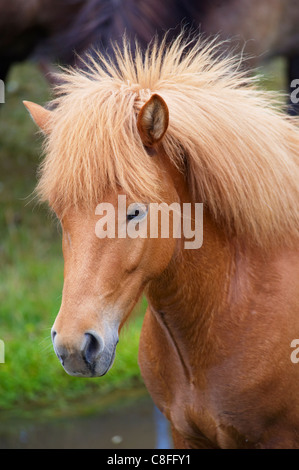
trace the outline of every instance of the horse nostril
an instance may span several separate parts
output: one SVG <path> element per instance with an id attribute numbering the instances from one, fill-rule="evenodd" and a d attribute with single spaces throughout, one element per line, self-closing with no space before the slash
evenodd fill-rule
<path id="1" fill-rule="evenodd" d="M 85 335 L 86 339 L 83 351 L 82 350 L 84 360 L 91 366 L 94 362 L 97 356 L 101 353 L 104 348 L 104 344 L 102 339 L 94 332 L 86 332 Z"/>

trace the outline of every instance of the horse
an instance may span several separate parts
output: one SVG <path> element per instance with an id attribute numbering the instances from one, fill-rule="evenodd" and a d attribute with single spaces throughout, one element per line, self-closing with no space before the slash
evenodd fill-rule
<path id="1" fill-rule="evenodd" d="M 51 41 L 55 39 L 62 31 L 66 31 L 72 25 L 84 4 L 84 0 L 55 0 L 51 1 L 47 0 L 28 0 L 25 2 L 21 0 L 12 0 L 9 2 L 0 2 L 0 78 L 5 81 L 12 66 L 16 63 L 24 61 L 36 56 L 39 63 L 48 67 L 48 63 L 54 59 L 59 60 L 60 55 L 51 46 Z"/>
<path id="2" fill-rule="evenodd" d="M 86 55 L 92 53 L 92 49 L 100 49 L 103 54 L 114 54 L 109 41 L 118 41 L 126 31 L 133 49 L 135 36 L 144 49 L 156 33 L 162 38 L 165 32 L 169 30 L 168 39 L 175 38 L 179 33 L 181 24 L 185 25 L 188 33 L 193 26 L 195 34 L 197 29 L 209 37 L 217 35 L 223 40 L 230 39 L 223 45 L 237 51 L 243 51 L 249 58 L 243 65 L 252 69 L 277 56 L 286 58 L 286 88 L 290 93 L 295 90 L 292 85 L 299 76 L 299 45 L 297 29 L 299 18 L 298 2 L 294 0 L 173 0 L 138 2 L 134 0 L 58 0 L 45 0 L 33 1 L 11 0 L 0 5 L 0 79 L 5 80 L 12 64 L 30 58 L 35 58 L 50 84 L 55 84 L 53 65 L 58 62 L 65 65 L 84 67 Z M 298 104 L 290 102 L 289 113 L 298 115 Z"/>
<path id="3" fill-rule="evenodd" d="M 133 53 L 125 38 L 122 47 L 115 45 L 112 60 L 103 55 L 90 59 L 88 69 L 65 69 L 50 110 L 33 102 L 23 102 L 44 136 L 44 158 L 40 166 L 36 194 L 40 201 L 46 201 L 61 223 L 64 263 L 64 281 L 61 306 L 51 332 L 54 351 L 67 374 L 82 377 L 101 377 L 112 367 L 121 330 L 141 295 L 145 294 L 148 304 L 141 332 L 138 359 L 143 380 L 155 404 L 170 422 L 175 448 L 299 448 L 299 367 L 291 358 L 293 340 L 299 332 L 299 133 L 297 117 L 287 116 L 274 93 L 258 89 L 257 80 L 241 69 L 239 56 L 223 56 L 219 59 L 217 42 L 206 42 L 200 37 L 189 41 L 180 36 L 170 43 L 153 41 L 144 53 L 137 44 Z M 197 203 L 202 205 L 202 246 L 192 249 L 186 247 L 187 235 L 181 230 L 162 237 L 162 224 L 174 221 L 176 209 L 183 227 L 186 217 L 194 229 Z M 152 208 L 154 204 L 168 208 L 175 203 L 175 211 L 162 211 L 156 219 Z M 148 226 L 153 221 L 158 236 L 152 236 Z M 138 236 L 128 235 L 128 225 Z M 103 233 L 96 230 L 99 223 Z M 113 223 L 118 225 L 113 234 Z"/>
<path id="4" fill-rule="evenodd" d="M 132 37 L 137 36 L 144 48 L 157 32 L 161 35 L 167 30 L 173 28 L 171 35 L 176 36 L 178 29 L 176 29 L 182 20 L 188 23 L 192 22 L 182 0 L 166 0 L 162 2 L 155 0 L 137 3 L 133 0 L 124 0 L 120 3 L 116 0 L 44 0 L 32 1 L 12 0 L 0 3 L 0 79 L 5 80 L 13 64 L 29 59 L 36 60 L 50 84 L 55 84 L 53 76 L 56 70 L 55 64 L 59 63 L 64 65 L 77 66 L 85 66 L 80 59 L 94 48 L 100 49 L 104 52 L 110 48 L 110 39 L 117 40 L 127 31 Z"/>

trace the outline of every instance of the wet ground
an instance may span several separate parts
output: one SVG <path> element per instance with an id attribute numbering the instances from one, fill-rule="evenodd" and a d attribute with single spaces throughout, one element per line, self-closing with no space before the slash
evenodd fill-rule
<path id="1" fill-rule="evenodd" d="M 104 411 L 63 417 L 39 417 L 37 413 L 33 413 L 31 417 L 21 418 L 17 416 L 0 416 L 0 449 L 114 449 L 142 449 L 171 448 L 171 442 L 167 423 L 155 407 L 147 394 L 141 394 L 141 396 L 133 397 L 124 396 L 109 404 Z"/>

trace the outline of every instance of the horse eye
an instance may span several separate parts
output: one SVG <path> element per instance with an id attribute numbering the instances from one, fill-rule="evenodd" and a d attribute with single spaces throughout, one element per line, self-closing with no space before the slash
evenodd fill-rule
<path id="1" fill-rule="evenodd" d="M 142 220 L 146 215 L 148 211 L 148 207 L 146 205 L 142 204 L 133 204 L 132 206 L 128 208 L 127 217 L 127 221 L 133 220 L 134 219 L 138 220 Z"/>
<path id="2" fill-rule="evenodd" d="M 140 212 L 137 208 L 134 213 L 130 214 L 127 215 L 127 220 L 131 220 L 139 216 Z"/>

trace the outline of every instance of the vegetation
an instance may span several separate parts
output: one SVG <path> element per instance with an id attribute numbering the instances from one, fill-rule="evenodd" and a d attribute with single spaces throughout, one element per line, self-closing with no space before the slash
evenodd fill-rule
<path id="1" fill-rule="evenodd" d="M 104 378 L 87 380 L 68 376 L 59 364 L 52 347 L 50 337 L 50 330 L 60 305 L 63 276 L 63 262 L 61 250 L 61 237 L 59 224 L 52 217 L 45 206 L 38 206 L 30 197 L 36 182 L 36 172 L 41 152 L 41 140 L 22 103 L 22 99 L 31 100 L 43 104 L 50 98 L 48 85 L 34 64 L 26 63 L 15 67 L 10 75 L 6 88 L 6 103 L 0 107 L 0 337 L 5 343 L 5 363 L 0 365 L 0 409 L 6 410 L 48 406 L 53 404 L 60 409 L 65 409 L 68 403 L 95 394 L 104 395 L 117 388 L 126 387 L 133 387 L 142 383 L 137 362 L 139 335 L 143 314 L 146 304 L 144 300 L 138 308 L 136 317 L 122 335 L 118 348 L 114 366 Z M 283 89 L 281 63 L 276 63 L 264 85 L 270 88 Z"/>

